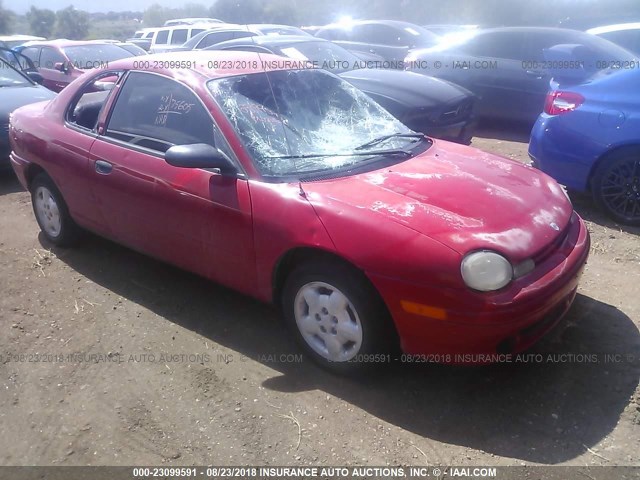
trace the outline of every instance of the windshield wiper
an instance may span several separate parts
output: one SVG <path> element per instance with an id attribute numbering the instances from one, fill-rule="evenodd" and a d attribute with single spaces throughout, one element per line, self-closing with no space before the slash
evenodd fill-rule
<path id="1" fill-rule="evenodd" d="M 394 149 L 390 150 L 385 150 L 361 152 L 340 153 L 326 154 L 308 154 L 296 155 L 278 156 L 268 157 L 266 158 L 279 160 L 280 159 L 297 159 L 318 158 L 339 157 L 362 156 L 392 155 L 398 155 L 411 156 L 412 154 L 406 150 L 398 149 Z"/>
<path id="2" fill-rule="evenodd" d="M 395 134 L 390 134 L 379 137 L 372 140 L 366 143 L 355 148 L 355 150 L 363 150 L 367 148 L 375 145 L 392 138 L 413 138 L 420 139 L 424 138 L 424 135 L 419 133 L 393 133 Z"/>

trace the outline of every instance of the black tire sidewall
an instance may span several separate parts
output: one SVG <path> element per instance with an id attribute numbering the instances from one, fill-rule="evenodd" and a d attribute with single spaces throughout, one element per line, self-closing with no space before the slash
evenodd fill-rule
<path id="1" fill-rule="evenodd" d="M 610 209 L 608 205 L 602 197 L 602 182 L 610 170 L 612 168 L 618 164 L 631 160 L 636 161 L 640 160 L 640 150 L 634 149 L 614 153 L 603 159 L 597 167 L 594 173 L 592 186 L 593 190 L 593 198 L 598 207 L 610 217 L 618 223 L 627 225 L 640 226 L 640 219 L 631 220 Z"/>
<path id="2" fill-rule="evenodd" d="M 386 307 L 379 295 L 362 274 L 349 267 L 336 262 L 312 263 L 296 268 L 288 277 L 283 290 L 282 301 L 282 307 L 287 325 L 304 352 L 320 366 L 331 371 L 343 374 L 355 373 L 386 362 L 383 360 L 379 362 L 369 358 L 370 361 L 363 361 L 363 357 L 370 357 L 376 354 L 382 359 L 390 350 L 390 341 L 394 336 L 390 334 L 390 320 Z M 355 309 L 361 322 L 363 334 L 363 341 L 360 349 L 352 361 L 342 362 L 331 362 L 314 351 L 307 343 L 299 329 L 295 318 L 294 307 L 296 295 L 303 286 L 312 282 L 323 282 L 333 286 L 342 292 L 349 300 Z"/>

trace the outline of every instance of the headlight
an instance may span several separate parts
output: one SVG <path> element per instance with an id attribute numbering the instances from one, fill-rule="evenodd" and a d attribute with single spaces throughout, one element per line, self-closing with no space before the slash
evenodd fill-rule
<path id="1" fill-rule="evenodd" d="M 461 266 L 461 274 L 466 285 L 472 289 L 485 292 L 498 290 L 510 283 L 513 277 L 513 268 L 510 262 L 500 254 L 490 251 L 479 251 L 468 254 L 462 261 Z"/>

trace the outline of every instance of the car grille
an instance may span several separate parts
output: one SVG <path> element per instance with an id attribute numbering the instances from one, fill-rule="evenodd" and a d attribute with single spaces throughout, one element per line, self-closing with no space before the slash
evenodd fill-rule
<path id="1" fill-rule="evenodd" d="M 536 253 L 532 258 L 537 266 L 544 261 L 561 247 L 569 235 L 572 229 L 577 228 L 577 223 L 574 213 L 569 222 L 565 227 L 553 241 L 541 250 Z"/>
<path id="2" fill-rule="evenodd" d="M 417 131 L 423 131 L 435 127 L 444 127 L 470 120 L 473 114 L 473 99 L 464 99 L 463 101 L 441 107 L 436 109 L 423 107 L 413 109 L 408 112 L 401 121 L 410 128 Z"/>
<path id="3" fill-rule="evenodd" d="M 438 123 L 442 125 L 446 125 L 450 124 L 457 123 L 466 119 L 470 117 L 472 113 L 473 107 L 473 102 L 470 98 L 460 103 L 449 108 L 446 108 L 444 112 L 441 113 L 438 119 Z"/>

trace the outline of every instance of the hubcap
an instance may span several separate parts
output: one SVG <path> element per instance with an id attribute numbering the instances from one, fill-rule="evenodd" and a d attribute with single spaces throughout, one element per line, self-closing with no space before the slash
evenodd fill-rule
<path id="1" fill-rule="evenodd" d="M 362 345 L 363 334 L 361 322 L 355 309 L 347 297 L 334 286 L 321 282 L 313 282 L 305 285 L 298 291 L 295 299 L 294 312 L 297 326 L 307 344 L 318 354 L 328 360 L 335 362 L 342 362 L 350 360 L 358 353 Z"/>
<path id="2" fill-rule="evenodd" d="M 634 220 L 640 218 L 640 160 L 630 159 L 616 165 L 609 170 L 602 181 L 602 199 L 609 209 L 625 218 Z"/>
<path id="3" fill-rule="evenodd" d="M 37 188 L 35 195 L 35 209 L 37 217 L 45 232 L 52 237 L 57 237 L 60 233 L 62 225 L 59 208 L 50 190 L 43 186 Z"/>

